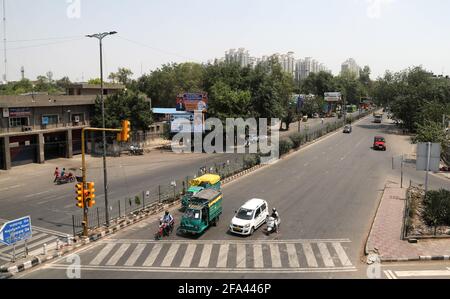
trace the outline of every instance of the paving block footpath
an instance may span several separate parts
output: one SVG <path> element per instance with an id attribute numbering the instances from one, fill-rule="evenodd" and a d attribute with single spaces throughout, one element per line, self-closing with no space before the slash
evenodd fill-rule
<path id="1" fill-rule="evenodd" d="M 376 253 L 382 262 L 418 261 L 425 260 L 449 260 L 450 254 L 450 239 L 429 239 L 419 240 L 418 243 L 410 243 L 406 240 L 402 240 L 403 220 L 403 216 L 405 212 L 405 205 L 407 189 L 400 188 L 397 184 L 386 185 L 366 246 L 366 254 Z"/>

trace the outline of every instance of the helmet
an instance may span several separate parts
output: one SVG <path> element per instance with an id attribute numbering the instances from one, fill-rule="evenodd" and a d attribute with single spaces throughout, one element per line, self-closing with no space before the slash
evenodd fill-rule
<path id="1" fill-rule="evenodd" d="M 166 211 L 165 214 L 167 217 L 169 215 L 169 211 Z"/>
<path id="2" fill-rule="evenodd" d="M 276 208 L 273 208 L 272 210 L 273 212 L 277 212 Z"/>

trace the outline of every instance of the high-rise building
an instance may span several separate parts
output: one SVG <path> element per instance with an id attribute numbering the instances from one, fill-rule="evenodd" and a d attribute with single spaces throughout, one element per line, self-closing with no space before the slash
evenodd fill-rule
<path id="1" fill-rule="evenodd" d="M 350 58 L 344 62 L 341 66 L 341 74 L 348 72 L 349 73 L 355 74 L 358 79 L 360 75 L 360 68 L 359 66 L 353 58 Z"/>
<path id="2" fill-rule="evenodd" d="M 250 59 L 249 52 L 243 48 L 239 48 L 238 50 L 234 49 L 231 49 L 225 53 L 225 61 L 228 63 L 238 63 L 241 67 L 245 67 L 249 66 L 250 62 Z"/>

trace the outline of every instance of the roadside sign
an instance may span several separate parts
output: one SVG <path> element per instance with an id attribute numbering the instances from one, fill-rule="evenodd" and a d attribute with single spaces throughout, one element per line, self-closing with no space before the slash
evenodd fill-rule
<path id="1" fill-rule="evenodd" d="M 427 169 L 428 151 L 428 144 L 426 143 L 419 143 L 417 147 L 417 160 L 416 167 L 418 171 L 426 171 Z M 441 155 L 441 145 L 438 143 L 432 143 L 431 146 L 431 154 L 430 158 L 429 171 L 433 171 L 435 172 L 439 171 L 440 167 Z"/>
<path id="2" fill-rule="evenodd" d="M 32 236 L 31 217 L 27 216 L 22 218 L 7 222 L 3 226 L 0 230 L 0 242 L 8 246 L 16 244 L 17 242 L 30 239 Z"/>

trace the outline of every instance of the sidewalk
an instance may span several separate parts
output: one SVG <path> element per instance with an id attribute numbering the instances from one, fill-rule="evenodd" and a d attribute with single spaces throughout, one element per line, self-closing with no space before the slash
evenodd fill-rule
<path id="1" fill-rule="evenodd" d="M 419 240 L 418 243 L 411 243 L 401 240 L 403 221 L 403 216 L 405 211 L 406 189 L 402 188 L 395 184 L 386 186 L 366 246 L 366 254 L 373 253 L 378 253 L 381 262 L 412 261 L 425 260 L 448 260 L 450 255 L 450 239 Z"/>

